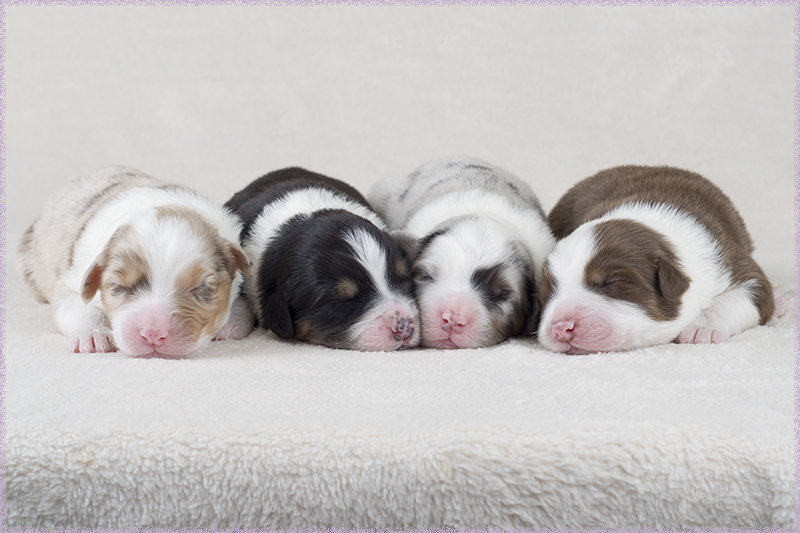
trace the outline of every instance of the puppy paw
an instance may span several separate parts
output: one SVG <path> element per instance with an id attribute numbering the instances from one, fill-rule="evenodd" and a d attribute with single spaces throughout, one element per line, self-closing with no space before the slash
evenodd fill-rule
<path id="1" fill-rule="evenodd" d="M 253 323 L 238 321 L 231 319 L 218 331 L 214 339 L 218 341 L 229 340 L 239 340 L 245 338 L 253 330 Z"/>
<path id="2" fill-rule="evenodd" d="M 114 342 L 112 333 L 108 331 L 92 331 L 70 339 L 70 348 L 73 353 L 90 353 L 113 352 L 118 351 Z"/>
<path id="3" fill-rule="evenodd" d="M 682 331 L 677 340 L 678 343 L 695 344 L 716 344 L 724 342 L 726 340 L 720 331 L 703 325 L 692 325 Z"/>
<path id="4" fill-rule="evenodd" d="M 776 285 L 772 285 L 773 293 L 773 297 L 775 306 L 775 310 L 773 314 L 773 318 L 781 318 L 787 313 L 788 309 L 788 300 L 786 295 L 781 291 L 780 291 Z"/>
<path id="5" fill-rule="evenodd" d="M 252 330 L 255 323 L 255 319 L 248 306 L 245 300 L 240 296 L 235 300 L 231 307 L 231 311 L 228 320 L 220 329 L 217 333 L 214 340 L 237 340 L 245 338 Z"/>

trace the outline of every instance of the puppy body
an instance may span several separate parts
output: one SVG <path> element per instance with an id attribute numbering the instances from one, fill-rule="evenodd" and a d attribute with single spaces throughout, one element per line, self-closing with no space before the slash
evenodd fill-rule
<path id="1" fill-rule="evenodd" d="M 53 303 L 55 321 L 60 331 L 70 338 L 72 350 L 78 352 L 112 351 L 118 348 L 127 354 L 168 357 L 189 354 L 206 344 L 228 318 L 231 303 L 241 284 L 241 271 L 249 272 L 249 263 L 236 241 L 241 225 L 232 214 L 194 192 L 179 186 L 166 184 L 138 171 L 123 167 L 107 167 L 75 180 L 70 187 L 49 200 L 40 216 L 25 233 L 19 248 L 21 277 L 38 301 Z"/>
<path id="2" fill-rule="evenodd" d="M 551 211 L 549 219 L 554 232 L 560 240 L 547 260 L 539 288 L 544 306 L 538 339 L 548 349 L 571 353 L 621 350 L 670 342 L 698 343 L 721 342 L 747 328 L 768 322 L 775 309 L 772 287 L 752 257 L 753 246 L 743 222 L 728 198 L 713 184 L 697 174 L 675 168 L 627 166 L 608 169 L 575 185 Z"/>
<path id="3" fill-rule="evenodd" d="M 404 230 L 419 242 L 414 268 L 422 323 L 422 345 L 440 348 L 461 348 L 485 346 L 497 343 L 510 336 L 534 331 L 538 314 L 538 302 L 534 294 L 535 281 L 554 242 L 538 200 L 528 185 L 505 170 L 474 158 L 456 157 L 426 163 L 405 178 L 385 178 L 373 188 L 369 198 L 378 213 L 384 216 L 392 230 Z"/>
<path id="4" fill-rule="evenodd" d="M 259 323 L 284 338 L 291 338 L 332 347 L 368 351 L 386 351 L 419 344 L 418 314 L 413 292 L 413 282 L 406 253 L 399 243 L 385 232 L 385 224 L 369 207 L 362 195 L 345 183 L 299 168 L 289 168 L 270 173 L 253 182 L 237 194 L 226 204 L 241 217 L 245 224 L 241 239 L 242 245 L 255 266 L 255 276 L 245 282 L 243 294 Z"/>

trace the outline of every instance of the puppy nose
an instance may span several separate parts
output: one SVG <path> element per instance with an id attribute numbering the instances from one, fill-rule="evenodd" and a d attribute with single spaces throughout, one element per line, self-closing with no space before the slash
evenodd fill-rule
<path id="1" fill-rule="evenodd" d="M 556 323 L 551 326 L 551 331 L 556 340 L 562 342 L 570 342 L 573 338 L 575 325 L 573 321 L 564 320 Z"/>
<path id="2" fill-rule="evenodd" d="M 145 339 L 146 343 L 156 346 L 160 346 L 164 343 L 166 338 L 168 335 L 168 331 L 160 329 L 148 327 L 140 328 L 140 336 Z"/>
<path id="3" fill-rule="evenodd" d="M 467 318 L 460 314 L 455 312 L 447 311 L 442 314 L 442 322 L 441 326 L 443 330 L 448 331 L 455 330 L 457 331 L 465 327 L 468 322 Z"/>
<path id="4" fill-rule="evenodd" d="M 397 318 L 396 322 L 390 327 L 395 341 L 401 341 L 412 337 L 415 330 L 414 323 L 414 319 L 411 317 L 403 317 Z"/>

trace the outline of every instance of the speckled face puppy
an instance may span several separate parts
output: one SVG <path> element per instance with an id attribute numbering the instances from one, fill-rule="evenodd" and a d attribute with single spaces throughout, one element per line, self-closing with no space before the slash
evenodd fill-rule
<path id="1" fill-rule="evenodd" d="M 570 189 L 551 211 L 549 219 L 555 235 L 561 239 L 546 262 L 539 292 L 545 305 L 539 331 L 539 341 L 550 350 L 569 353 L 583 353 L 622 350 L 676 341 L 683 343 L 717 343 L 752 326 L 766 323 L 772 316 L 776 306 L 771 285 L 751 256 L 754 247 L 742 220 L 728 198 L 714 184 L 699 175 L 675 168 L 626 166 L 608 169 L 580 182 Z"/>
<path id="2" fill-rule="evenodd" d="M 69 188 L 50 199 L 39 217 L 25 233 L 19 248 L 19 272 L 26 285 L 39 302 L 52 302 L 57 328 L 70 339 L 70 347 L 75 352 L 105 352 L 118 350 L 136 356 L 173 357 L 191 354 L 208 343 L 228 318 L 231 305 L 241 283 L 241 271 L 249 275 L 251 267 L 237 240 L 241 225 L 231 213 L 194 192 L 176 185 L 168 185 L 131 168 L 107 167 L 77 179 Z"/>
<path id="3" fill-rule="evenodd" d="M 505 170 L 473 158 L 457 157 L 426 163 L 406 177 L 385 179 L 375 185 L 369 198 L 378 213 L 386 219 L 391 229 L 407 232 L 417 243 L 414 271 L 422 324 L 422 345 L 429 347 L 450 349 L 489 346 L 512 336 L 536 331 L 539 305 L 535 292 L 535 283 L 545 258 L 555 242 L 539 203 L 529 186 Z"/>
<path id="4" fill-rule="evenodd" d="M 255 275 L 244 284 L 243 294 L 260 325 L 280 336 L 332 347 L 365 351 L 388 351 L 419 345 L 418 313 L 407 252 L 402 242 L 386 233 L 384 223 L 369 207 L 362 195 L 346 183 L 299 168 L 286 168 L 261 177 L 233 196 L 226 205 L 241 217 L 245 226 L 240 241 L 255 266 Z M 243 317 L 240 328 L 246 330 L 252 327 L 252 322 Z"/>

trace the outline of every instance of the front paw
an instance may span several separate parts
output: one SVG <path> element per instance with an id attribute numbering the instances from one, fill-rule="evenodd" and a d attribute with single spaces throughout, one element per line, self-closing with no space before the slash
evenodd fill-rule
<path id="1" fill-rule="evenodd" d="M 99 331 L 91 331 L 76 337 L 70 338 L 70 348 L 73 353 L 90 353 L 113 352 L 117 350 L 111 331 Z"/>
<path id="2" fill-rule="evenodd" d="M 784 316 L 787 312 L 789 308 L 788 298 L 776 285 L 772 285 L 775 308 L 773 315 L 774 318 L 780 318 Z"/>
<path id="3" fill-rule="evenodd" d="M 237 321 L 232 318 L 218 331 L 214 339 L 218 341 L 229 340 L 239 340 L 245 338 L 253 330 L 253 324 L 248 321 Z"/>
<path id="4" fill-rule="evenodd" d="M 683 330 L 677 339 L 677 343 L 696 344 L 717 344 L 725 341 L 723 334 L 718 330 L 702 325 L 691 325 Z"/>

